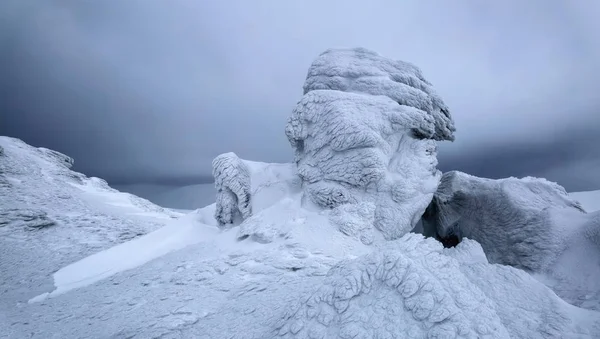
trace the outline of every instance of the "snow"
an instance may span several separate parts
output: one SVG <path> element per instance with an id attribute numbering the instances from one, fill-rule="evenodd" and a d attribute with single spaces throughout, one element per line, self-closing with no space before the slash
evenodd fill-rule
<path id="1" fill-rule="evenodd" d="M 495 180 L 480 178 L 459 172 L 449 172 L 444 174 L 439 188 L 423 219 L 425 234 L 442 238 L 453 236 L 472 239 L 480 243 L 490 262 L 521 268 L 529 272 L 550 287 L 561 297 L 573 305 L 600 311 L 600 289 L 598 285 L 600 278 L 600 212 L 586 213 L 578 202 L 572 199 L 560 185 L 543 179 L 527 177 L 522 179 L 512 178 Z"/>
<path id="2" fill-rule="evenodd" d="M 388 239 L 396 239 L 413 229 L 432 198 L 441 175 L 437 168 L 435 140 L 453 140 L 454 126 L 447 107 L 414 65 L 381 57 L 372 51 L 360 49 L 334 49 L 326 51 L 315 60 L 309 69 L 304 88 L 304 95 L 289 118 L 285 132 L 295 152 L 295 160 L 308 202 L 322 208 L 335 208 L 341 205 L 364 201 L 374 204 L 374 225 Z"/>
<path id="3" fill-rule="evenodd" d="M 141 198 L 111 189 L 102 179 L 88 178 L 81 174 L 70 170 L 74 160 L 67 156 L 47 149 L 32 147 L 17 139 L 0 136 L 0 146 L 4 150 L 0 160 L 0 259 L 0 291 L 0 303 L 23 302 L 47 290 L 51 283 L 51 274 L 70 263 L 160 228 L 182 214 L 155 205 Z"/>
<path id="4" fill-rule="evenodd" d="M 452 140 L 454 127 L 446 106 L 413 64 L 388 60 L 364 49 L 328 50 L 311 65 L 304 93 L 285 130 L 296 153 L 295 163 L 271 164 L 243 160 L 231 153 L 218 156 L 214 166 L 216 189 L 229 190 L 228 198 L 184 214 L 110 188 L 106 182 L 71 171 L 72 159 L 55 151 L 35 148 L 13 138 L 0 138 L 0 277 L 0 337 L 15 338 L 530 338 L 600 338 L 600 212 L 588 213 L 557 184 L 536 178 L 489 180 L 455 172 L 444 174 L 439 190 L 435 140 Z M 217 219 L 225 210 L 237 209 L 241 218 L 225 225 Z M 456 234 L 461 242 L 448 249 L 434 238 L 445 238 Z M 432 237 L 407 232 L 414 226 Z M 418 218 L 427 207 L 422 223 Z"/>
<path id="5" fill-rule="evenodd" d="M 581 203 L 584 209 L 589 212 L 592 212 L 600 210 L 600 189 L 595 191 L 591 191 L 579 192 L 570 193 L 570 196 L 575 200 Z"/>
<path id="6" fill-rule="evenodd" d="M 217 190 L 215 218 L 220 226 L 238 223 L 240 219 L 244 220 L 252 215 L 250 173 L 248 167 L 234 152 L 218 155 L 212 162 L 213 170 L 213 176 L 215 179 L 215 186 Z"/>

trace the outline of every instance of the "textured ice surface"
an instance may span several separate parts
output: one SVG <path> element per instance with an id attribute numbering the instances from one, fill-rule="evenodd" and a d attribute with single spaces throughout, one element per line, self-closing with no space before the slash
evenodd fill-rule
<path id="1" fill-rule="evenodd" d="M 356 259 L 341 261 L 330 270 L 319 289 L 302 298 L 287 310 L 283 320 L 277 327 L 277 335 L 287 338 L 558 338 L 593 337 L 600 334 L 598 313 L 576 309 L 561 300 L 550 290 L 524 272 L 513 268 L 487 264 L 478 245 L 470 240 L 453 251 L 443 250 L 440 243 L 430 238 L 426 240 L 419 235 L 409 234 L 398 240 L 386 244 L 380 249 Z M 476 262 L 470 258 L 480 258 Z"/>
<path id="2" fill-rule="evenodd" d="M 361 48 L 329 50 L 320 55 L 309 68 L 304 88 L 305 94 L 297 105 L 287 123 L 286 134 L 294 150 L 298 173 L 303 181 L 304 192 L 309 201 L 323 208 L 335 208 L 344 204 L 354 204 L 360 201 L 375 204 L 374 226 L 381 231 L 386 239 L 398 238 L 412 229 L 428 205 L 437 186 L 441 173 L 437 172 L 436 145 L 435 140 L 453 140 L 454 126 L 447 107 L 414 65 L 384 58 L 370 51 Z"/>
<path id="3" fill-rule="evenodd" d="M 600 309 L 600 216 L 600 212 L 586 213 L 578 202 L 572 199 L 560 185 L 543 179 L 527 177 L 522 179 L 512 178 L 496 180 L 480 178 L 459 172 L 447 172 L 443 177 L 437 192 L 423 219 L 425 235 L 447 238 L 451 236 L 466 237 L 475 240 L 481 244 L 490 262 L 509 265 L 544 275 L 539 277 L 570 303 L 594 309 Z"/>
<path id="4" fill-rule="evenodd" d="M 249 170 L 245 163 L 233 152 L 218 155 L 212 162 L 213 172 L 213 176 L 215 180 L 215 187 L 217 191 L 216 198 L 216 203 L 215 218 L 220 226 L 223 226 L 236 223 L 246 219 L 252 215 L 251 196 L 251 180 Z"/>

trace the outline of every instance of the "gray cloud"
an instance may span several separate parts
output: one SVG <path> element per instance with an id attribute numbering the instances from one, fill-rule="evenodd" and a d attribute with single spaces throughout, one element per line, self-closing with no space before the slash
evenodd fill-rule
<path id="1" fill-rule="evenodd" d="M 494 177 L 547 174 L 571 189 L 600 188 L 595 169 L 588 169 L 599 157 L 582 152 L 592 141 L 580 139 L 578 132 L 586 125 L 591 135 L 600 135 L 596 79 L 600 76 L 600 24 L 593 13 L 599 13 L 600 4 L 592 1 L 520 1 L 486 2 L 463 0 L 449 2 L 395 1 L 311 1 L 241 0 L 207 1 L 110 0 L 104 1 L 62 0 L 29 1 L 7 0 L 1 4 L 0 33 L 1 52 L 0 132 L 67 153 L 76 159 L 76 169 L 114 182 L 167 181 L 183 182 L 205 180 L 210 173 L 210 160 L 219 153 L 233 151 L 246 158 L 264 161 L 290 161 L 292 153 L 283 133 L 284 122 L 300 96 L 305 73 L 312 59 L 326 48 L 340 46 L 364 46 L 387 56 L 410 61 L 419 66 L 451 107 L 458 129 L 456 142 L 440 146 L 441 168 L 464 168 L 478 175 Z"/>

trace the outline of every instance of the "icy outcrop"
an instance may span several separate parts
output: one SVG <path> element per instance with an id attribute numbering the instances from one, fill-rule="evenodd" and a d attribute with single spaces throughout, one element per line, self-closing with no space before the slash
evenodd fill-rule
<path id="1" fill-rule="evenodd" d="M 454 251 L 444 250 L 439 242 L 413 233 L 383 246 L 380 250 L 353 260 L 342 261 L 330 270 L 321 287 L 315 292 L 301 299 L 298 304 L 291 306 L 276 329 L 279 337 L 288 338 L 485 338 L 543 338 L 592 336 L 599 334 L 597 313 L 582 310 L 581 314 L 574 314 L 570 306 L 558 298 L 548 289 L 522 271 L 513 268 L 489 265 L 479 246 L 474 242 L 466 241 Z M 513 305 L 528 305 L 519 308 Z"/>
<path id="2" fill-rule="evenodd" d="M 52 161 L 69 169 L 74 165 L 74 159 L 66 155 L 56 151 L 41 147 L 39 147 L 38 150 L 42 155 Z"/>
<path id="3" fill-rule="evenodd" d="M 454 140 L 455 127 L 447 106 L 433 88 L 431 83 L 426 80 L 418 67 L 410 63 L 386 58 L 374 52 L 364 48 L 355 48 L 351 49 L 330 49 L 322 53 L 310 66 L 304 86 L 304 94 L 314 90 L 335 90 L 345 92 L 363 93 L 374 96 L 386 96 L 402 106 L 414 107 L 432 116 L 435 122 L 435 133 L 432 137 L 436 140 Z"/>
<path id="4" fill-rule="evenodd" d="M 458 241 L 465 237 L 479 242 L 490 262 L 512 266 L 545 276 L 544 281 L 566 300 L 576 305 L 593 309 L 600 309 L 600 288 L 597 284 L 600 279 L 600 213 L 586 213 L 579 204 L 570 197 L 561 186 L 543 179 L 527 177 L 522 179 L 510 178 L 497 180 L 485 179 L 454 171 L 445 173 L 432 202 L 423 217 L 424 234 L 444 240 L 453 237 Z"/>
<path id="5" fill-rule="evenodd" d="M 384 58 L 371 51 L 360 49 L 331 49 L 320 55 L 310 67 L 304 88 L 305 94 L 294 110 L 286 125 L 286 135 L 295 152 L 295 159 L 307 200 L 322 208 L 335 208 L 344 204 L 353 204 L 359 201 L 373 203 L 375 207 L 374 226 L 381 231 L 386 239 L 395 239 L 410 231 L 417 222 L 432 198 L 441 175 L 437 168 L 435 140 L 453 140 L 454 126 L 447 107 L 414 65 Z"/>
<path id="6" fill-rule="evenodd" d="M 213 172 L 213 176 L 215 180 L 215 186 L 217 191 L 216 200 L 215 218 L 220 226 L 239 223 L 252 215 L 251 198 L 251 185 L 249 169 L 243 161 L 232 152 L 219 155 L 212 162 Z"/>
<path id="7" fill-rule="evenodd" d="M 543 269 L 565 246 L 564 239 L 569 231 L 568 225 L 560 225 L 553 217 L 553 211 L 566 209 L 579 214 L 584 213 L 580 205 L 569 197 L 565 190 L 560 186 L 547 180 L 527 177 L 522 179 L 512 178 L 496 180 L 480 178 L 456 171 L 452 171 L 444 174 L 437 192 L 423 217 L 425 236 L 437 236 L 443 239 L 455 235 L 459 240 L 464 237 L 476 240 L 481 244 L 491 262 L 504 264 L 533 271 Z"/>

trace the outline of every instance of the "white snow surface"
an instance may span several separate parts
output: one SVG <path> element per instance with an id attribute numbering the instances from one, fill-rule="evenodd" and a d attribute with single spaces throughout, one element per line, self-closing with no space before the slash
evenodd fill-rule
<path id="1" fill-rule="evenodd" d="M 24 301 L 48 289 L 52 284 L 50 275 L 61 267 L 92 254 L 160 228 L 182 214 L 155 205 L 141 198 L 111 189 L 102 179 L 88 178 L 82 174 L 69 170 L 74 161 L 66 155 L 43 148 L 32 147 L 17 139 L 0 136 L 0 146 L 3 150 L 0 160 L 0 278 L 0 305 L 10 305 Z"/>
<path id="2" fill-rule="evenodd" d="M 579 203 L 571 198 L 561 186 L 543 179 L 527 177 L 522 179 L 512 178 L 496 180 L 480 178 L 459 172 L 449 172 L 444 174 L 439 188 L 423 219 L 424 234 L 444 238 L 455 235 L 459 238 L 467 237 L 480 243 L 489 261 L 524 269 L 552 288 L 560 296 L 571 304 L 600 311 L 600 212 L 586 213 Z"/>
<path id="3" fill-rule="evenodd" d="M 295 160 L 307 200 L 323 208 L 335 208 L 344 204 L 355 204 L 360 201 L 374 204 L 374 224 L 386 239 L 396 239 L 413 229 L 432 198 L 441 175 L 437 169 L 436 140 L 452 140 L 454 128 L 448 109 L 415 65 L 388 59 L 365 49 L 334 49 L 326 51 L 315 60 L 309 69 L 304 88 L 305 93 L 287 122 L 286 135 L 295 152 Z"/>
<path id="4" fill-rule="evenodd" d="M 411 233 L 391 242 L 375 236 L 369 241 L 365 241 L 373 206 L 367 203 L 328 210 L 303 208 L 301 183 L 293 164 L 266 164 L 243 160 L 250 172 L 253 215 L 237 226 L 219 228 L 214 218 L 215 204 L 211 205 L 169 222 L 163 228 L 97 253 L 63 268 L 54 275 L 55 290 L 49 288 L 28 303 L 23 300 L 3 300 L 1 305 L 0 336 L 8 338 L 301 338 L 421 338 L 429 337 L 496 338 L 596 338 L 600 335 L 600 313 L 570 305 L 556 296 L 553 291 L 523 271 L 515 268 L 489 264 L 479 244 L 466 238 L 456 248 L 445 249 L 436 240 Z M 84 196 L 96 192 L 94 206 L 116 193 L 85 185 L 86 190 L 69 184 L 69 188 Z M 6 148 L 9 154 L 26 151 L 37 157 L 35 149 L 13 141 Z M 120 219 L 125 210 L 135 210 L 133 200 L 122 199 L 118 209 L 112 210 Z M 77 200 L 69 200 L 61 205 L 65 211 L 79 209 L 82 205 L 65 206 Z M 14 268 L 11 272 L 18 281 L 22 272 Z M 37 265 L 41 258 L 30 259 L 29 265 Z M 27 241 L 18 246 L 31 250 Z"/>

